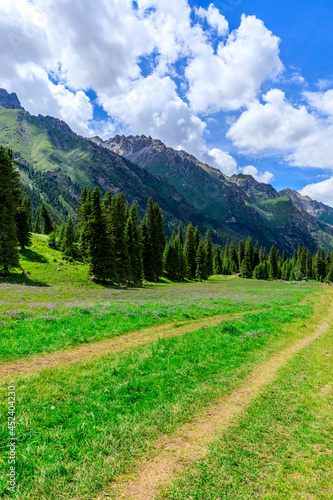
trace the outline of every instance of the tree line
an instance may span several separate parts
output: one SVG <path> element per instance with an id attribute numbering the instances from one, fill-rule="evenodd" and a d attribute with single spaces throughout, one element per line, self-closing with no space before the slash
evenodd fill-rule
<path id="1" fill-rule="evenodd" d="M 144 218 L 140 221 L 136 203 L 129 207 L 124 194 L 120 192 L 113 196 L 108 191 L 102 199 L 98 186 L 92 192 L 88 185 L 82 191 L 79 203 L 77 224 L 70 215 L 67 222 L 56 227 L 45 204 L 42 204 L 32 218 L 30 197 L 24 197 L 20 188 L 19 175 L 13 164 L 13 156 L 11 151 L 0 146 L 0 183 L 2 187 L 0 194 L 0 271 L 7 275 L 10 269 L 19 267 L 19 257 L 18 246 L 23 250 L 31 244 L 31 232 L 49 235 L 49 246 L 60 250 L 67 259 L 81 258 L 88 263 L 90 277 L 97 281 L 114 283 L 127 282 L 139 283 L 144 279 L 148 281 L 157 280 L 164 275 L 172 280 L 196 279 L 204 280 L 213 275 L 227 275 L 238 274 L 244 278 L 293 280 L 312 279 L 333 281 L 333 254 L 320 250 L 314 255 L 304 246 L 299 245 L 288 258 L 284 250 L 281 255 L 273 244 L 268 253 L 265 247 L 259 247 L 258 240 L 254 246 L 251 236 L 245 241 L 227 243 L 223 249 L 218 245 L 212 245 L 210 229 L 202 239 L 198 228 L 189 223 L 185 233 L 181 221 L 168 242 L 164 234 L 162 213 L 159 205 L 149 198 Z"/>

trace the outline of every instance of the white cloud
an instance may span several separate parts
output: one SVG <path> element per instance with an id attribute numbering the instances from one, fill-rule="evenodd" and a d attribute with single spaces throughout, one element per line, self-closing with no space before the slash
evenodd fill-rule
<path id="1" fill-rule="evenodd" d="M 281 90 L 273 89 L 263 96 L 264 104 L 257 101 L 250 104 L 248 108 L 230 128 L 227 134 L 234 144 L 245 152 L 261 153 L 265 151 L 270 153 L 279 152 L 285 155 L 285 159 L 293 166 L 323 168 L 333 168 L 333 126 L 331 122 L 320 119 L 317 115 L 310 113 L 305 106 L 296 107 L 287 102 L 285 95 Z"/>
<path id="2" fill-rule="evenodd" d="M 324 114 L 333 116 L 333 88 L 324 92 L 304 92 L 304 95 L 311 107 L 319 111 Z"/>
<path id="3" fill-rule="evenodd" d="M 176 149 L 190 149 L 195 141 L 200 140 L 206 126 L 198 117 L 193 114 L 187 104 L 178 97 L 174 81 L 169 77 L 160 77 L 156 75 L 151 75 L 146 78 L 142 78 L 132 83 L 125 89 L 124 94 L 110 97 L 105 94 L 99 94 L 99 101 L 107 112 L 121 122 L 126 124 L 132 132 L 145 134 L 160 139 Z"/>
<path id="4" fill-rule="evenodd" d="M 244 167 L 241 170 L 243 174 L 253 176 L 258 182 L 263 183 L 268 183 L 273 180 L 274 176 L 272 173 L 267 171 L 263 172 L 259 172 L 257 168 L 251 165 Z"/>
<path id="5" fill-rule="evenodd" d="M 259 19 L 254 16 L 247 16 L 243 15 L 240 27 L 231 33 L 225 43 L 221 42 L 215 55 L 212 47 L 207 45 L 201 48 L 201 52 L 190 62 L 185 72 L 189 85 L 188 98 L 194 111 L 203 113 L 214 112 L 221 110 L 234 110 L 246 105 L 255 98 L 263 82 L 270 78 L 276 77 L 284 69 L 279 57 L 279 39 L 270 32 Z"/>
<path id="6" fill-rule="evenodd" d="M 196 13 L 199 18 L 206 20 L 211 27 L 216 30 L 219 36 L 224 36 L 228 33 L 229 29 L 229 25 L 227 21 L 224 16 L 220 14 L 219 10 L 211 3 L 207 9 L 200 7 L 196 9 Z"/>
<path id="7" fill-rule="evenodd" d="M 239 27 L 228 35 L 228 23 L 212 3 L 207 9 L 196 9 L 197 19 L 193 20 L 193 12 L 187 0 L 137 0 L 135 8 L 132 0 L 98 0 L 94 3 L 77 0 L 17 0 L 10 2 L 0 1 L 0 43 L 8 48 L 0 53 L 0 85 L 17 93 L 24 107 L 31 113 L 49 114 L 65 120 L 78 133 L 85 135 L 96 133 L 105 137 L 114 130 L 114 121 L 119 124 L 119 128 L 160 138 L 168 145 L 186 150 L 230 175 L 236 172 L 236 162 L 229 153 L 215 148 L 210 150 L 205 143 L 206 122 L 197 113 L 212 113 L 219 110 L 235 110 L 254 102 L 263 82 L 280 74 L 284 68 L 279 57 L 279 40 L 254 16 L 243 16 Z M 93 121 L 93 108 L 87 94 L 90 89 L 95 91 L 102 105 L 109 115 L 109 120 L 104 123 Z M 179 89 L 188 88 L 188 102 L 182 98 Z M 143 60 L 147 62 L 147 67 L 143 72 L 140 66 Z M 219 48 L 213 50 L 217 40 Z"/>
<path id="8" fill-rule="evenodd" d="M 305 107 L 295 108 L 285 100 L 285 94 L 280 90 L 276 89 L 272 89 L 262 97 L 266 104 L 261 104 L 258 100 L 248 105 L 248 109 L 242 113 L 238 120 L 232 125 L 227 134 L 228 137 L 233 140 L 234 144 L 243 149 L 258 152 L 268 149 L 273 149 L 288 150 L 294 147 L 303 139 L 310 135 L 316 125 L 316 120 L 308 112 Z"/>
<path id="9" fill-rule="evenodd" d="M 57 85 L 50 81 L 48 75 L 44 69 L 32 63 L 28 63 L 24 65 L 20 65 L 17 71 L 21 78 L 15 88 L 18 93 L 20 100 L 24 108 L 29 110 L 33 114 L 38 114 L 49 115 L 64 120 L 74 130 L 82 135 L 91 135 L 92 132 L 89 126 L 93 116 L 93 108 L 87 95 L 82 91 L 72 92 L 67 89 L 61 84 Z M 7 89 L 11 90 L 10 85 Z"/>
<path id="10" fill-rule="evenodd" d="M 202 161 L 214 167 L 219 169 L 223 173 L 229 176 L 237 173 L 237 163 L 235 159 L 228 153 L 217 148 L 212 148 L 214 149 L 203 151 L 201 154 L 201 161 Z"/>
<path id="11" fill-rule="evenodd" d="M 333 207 L 333 177 L 325 180 L 318 183 L 310 184 L 304 187 L 300 192 L 304 196 L 306 195 L 315 200 L 320 201 L 324 203 L 329 206 Z"/>

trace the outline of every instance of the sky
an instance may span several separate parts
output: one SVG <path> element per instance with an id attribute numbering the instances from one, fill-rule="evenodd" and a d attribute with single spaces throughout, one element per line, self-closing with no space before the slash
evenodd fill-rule
<path id="1" fill-rule="evenodd" d="M 213 2 L 200 0 L 0 0 L 0 87 L 17 94 L 24 108 L 32 114 L 50 115 L 66 121 L 75 132 L 86 137 L 97 135 L 105 139 L 118 134 L 149 135 L 176 149 L 183 149 L 228 175 L 240 173 L 251 174 L 261 182 L 269 182 L 278 190 L 289 187 L 333 207 L 333 2 L 329 0 L 217 0 Z"/>

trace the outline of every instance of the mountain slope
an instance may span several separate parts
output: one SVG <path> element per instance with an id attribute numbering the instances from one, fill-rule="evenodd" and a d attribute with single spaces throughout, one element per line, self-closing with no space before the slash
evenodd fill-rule
<path id="1" fill-rule="evenodd" d="M 279 196 L 287 196 L 297 205 L 301 207 L 305 210 L 311 215 L 317 219 L 333 226 L 333 208 L 330 207 L 321 202 L 314 200 L 307 196 L 304 196 L 294 190 L 289 189 L 285 189 L 279 192 Z"/>
<path id="2" fill-rule="evenodd" d="M 320 246 L 333 249 L 333 228 L 317 219 L 298 206 L 288 197 L 282 197 L 270 186 L 258 183 L 250 176 L 237 175 L 229 178 L 216 169 L 204 164 L 191 155 L 183 151 L 176 151 L 149 137 L 118 136 L 106 142 L 97 137 L 90 140 L 77 135 L 64 122 L 49 116 L 32 116 L 22 108 L 15 94 L 9 94 L 2 89 L 0 93 L 0 143 L 13 149 L 16 162 L 22 174 L 22 182 L 27 193 L 31 196 L 35 209 L 44 201 L 58 223 L 66 219 L 69 213 L 75 216 L 80 193 L 84 185 L 99 186 L 102 192 L 109 190 L 113 193 L 123 191 L 129 203 L 136 202 L 141 216 L 151 195 L 161 206 L 168 235 L 181 219 L 185 225 L 191 220 L 204 233 L 208 228 L 212 230 L 214 242 L 224 243 L 236 239 L 251 237 L 267 247 L 275 244 L 277 248 L 291 251 L 300 243 L 314 251 Z"/>
<path id="3" fill-rule="evenodd" d="M 16 163 L 22 173 L 22 182 L 26 191 L 31 197 L 35 209 L 44 200 L 58 223 L 66 219 L 69 213 L 74 215 L 82 188 L 86 185 L 99 186 L 102 192 L 109 190 L 113 193 L 121 191 L 125 193 L 127 200 L 131 203 L 135 201 L 142 216 L 150 196 L 157 201 L 162 209 L 168 233 L 181 220 L 186 224 L 191 220 L 195 225 L 199 225 L 203 232 L 206 228 L 214 229 L 214 221 L 203 215 L 172 186 L 164 179 L 160 179 L 150 174 L 147 170 L 112 152 L 105 149 L 74 133 L 65 122 L 51 117 L 33 116 L 19 107 L 14 102 L 15 108 L 9 109 L 13 99 L 10 95 L 8 101 L 0 105 L 0 144 L 13 149 Z M 215 231 L 217 240 L 223 241 L 238 236 L 228 229 L 223 227 Z"/>
<path id="4" fill-rule="evenodd" d="M 245 239 L 249 234 L 254 240 L 258 239 L 262 244 L 268 246 L 274 244 L 279 248 L 285 248 L 291 250 L 300 243 L 305 244 L 314 251 L 319 246 L 331 249 L 333 242 L 333 233 L 332 228 L 313 217 L 287 197 L 281 197 L 272 186 L 257 182 L 252 176 L 242 175 L 227 177 L 218 170 L 204 164 L 184 151 L 176 151 L 166 146 L 160 141 L 144 136 L 117 136 L 106 141 L 98 137 L 90 139 L 95 143 L 109 150 L 117 153 L 135 162 L 157 177 L 165 179 L 177 189 L 185 199 L 191 202 L 200 213 L 207 214 L 215 221 L 217 226 L 222 223 Z"/>

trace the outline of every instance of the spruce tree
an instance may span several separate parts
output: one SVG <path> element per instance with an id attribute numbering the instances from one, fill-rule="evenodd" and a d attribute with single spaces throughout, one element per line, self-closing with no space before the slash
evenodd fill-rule
<path id="1" fill-rule="evenodd" d="M 272 279 L 276 279 L 277 277 L 278 272 L 277 265 L 276 250 L 274 245 L 273 245 L 270 250 L 269 257 L 269 278 Z"/>
<path id="2" fill-rule="evenodd" d="M 208 278 L 207 265 L 207 259 L 205 245 L 203 241 L 200 241 L 197 249 L 196 256 L 196 278 L 200 280 L 200 281 L 205 280 Z"/>
<path id="3" fill-rule="evenodd" d="M 64 256 L 68 257 L 72 257 L 72 258 L 76 256 L 76 246 L 75 229 L 72 217 L 70 216 L 69 215 L 67 223 L 65 227 L 62 240 L 60 249 Z"/>
<path id="4" fill-rule="evenodd" d="M 252 272 L 253 260 L 253 252 L 254 254 L 253 243 L 251 237 L 248 237 L 245 249 L 244 258 L 243 258 L 240 270 L 241 276 L 245 278 L 252 278 L 253 270 Z"/>
<path id="5" fill-rule="evenodd" d="M 116 197 L 114 203 L 114 208 L 113 217 L 111 221 L 110 233 L 111 237 L 111 247 L 114 251 L 114 256 L 115 268 L 119 277 L 123 281 L 128 280 L 130 276 L 130 261 L 127 244 L 125 232 L 128 215 L 128 207 L 125 196 L 122 192 L 119 192 Z"/>
<path id="6" fill-rule="evenodd" d="M 256 244 L 254 249 L 253 258 L 253 269 L 258 265 L 260 261 L 259 258 L 259 243 L 257 239 Z"/>
<path id="7" fill-rule="evenodd" d="M 17 208 L 16 216 L 15 218 L 17 231 L 17 235 L 21 250 L 24 251 L 26 246 L 31 246 L 31 226 L 29 220 L 29 214 L 26 202 L 25 204 L 23 201 Z"/>
<path id="8" fill-rule="evenodd" d="M 40 234 L 41 234 L 40 219 L 40 214 L 38 209 L 37 208 L 35 215 L 33 229 L 33 233 Z"/>
<path id="9" fill-rule="evenodd" d="M 155 271 L 153 255 L 153 250 L 151 240 L 148 233 L 147 219 L 146 215 L 142 221 L 140 229 L 141 233 L 142 254 L 143 272 L 144 278 L 148 281 L 153 281 L 155 278 Z"/>
<path id="10" fill-rule="evenodd" d="M 174 238 L 166 245 L 163 256 L 163 261 L 164 271 L 169 278 L 173 280 L 180 279 L 180 266 L 181 268 L 179 249 L 180 245 L 179 243 L 179 239 Z"/>
<path id="11" fill-rule="evenodd" d="M 212 250 L 211 233 L 209 229 L 208 229 L 205 236 L 205 242 L 206 262 L 206 267 L 207 275 L 210 276 L 213 274 L 213 254 Z"/>
<path id="12" fill-rule="evenodd" d="M 106 233 L 106 225 L 102 213 L 100 202 L 100 192 L 98 187 L 96 187 L 93 192 L 91 198 L 92 212 L 88 222 L 89 260 L 89 274 L 98 280 L 104 282 L 113 278 L 115 274 L 112 259 L 112 257 L 109 240 Z"/>
<path id="13" fill-rule="evenodd" d="M 32 229 L 32 210 L 31 201 L 30 197 L 26 196 L 25 198 L 24 196 L 23 202 L 22 204 L 26 211 L 27 215 L 28 222 L 29 226 L 29 230 L 31 233 Z"/>
<path id="14" fill-rule="evenodd" d="M 179 241 L 182 247 L 184 246 L 183 232 L 182 225 L 181 221 L 179 221 L 178 229 L 178 233 Z"/>
<path id="15" fill-rule="evenodd" d="M 222 274 L 222 267 L 221 250 L 219 245 L 218 244 L 214 246 L 213 251 L 213 271 L 214 275 L 218 275 Z"/>
<path id="16" fill-rule="evenodd" d="M 135 283 L 139 283 L 141 281 L 143 272 L 142 265 L 142 256 L 141 239 L 141 235 L 138 216 L 138 211 L 134 202 L 129 211 L 129 215 L 127 221 L 125 231 L 125 235 L 126 243 L 128 251 L 129 259 L 129 271 L 131 278 Z"/>
<path id="17" fill-rule="evenodd" d="M 12 150 L 7 150 L 2 146 L 0 146 L 0 236 L 0 274 L 7 276 L 11 269 L 20 267 L 19 260 L 19 254 L 17 248 L 18 243 L 15 219 L 17 208 L 20 202 L 20 193 L 19 174 L 14 166 Z"/>
<path id="18" fill-rule="evenodd" d="M 163 256 L 165 245 L 165 237 L 163 229 L 163 220 L 161 211 L 157 203 L 153 204 L 153 199 L 150 197 L 148 201 L 145 218 L 142 222 L 142 247 L 143 261 L 144 275 L 147 280 L 157 280 L 163 273 Z"/>
<path id="19" fill-rule="evenodd" d="M 234 267 L 231 263 L 231 268 L 235 271 L 233 272 L 238 272 L 239 266 L 238 257 L 236 249 L 236 244 L 235 240 L 233 240 L 229 247 L 229 257 L 232 263 L 234 263 Z"/>
<path id="20" fill-rule="evenodd" d="M 54 227 L 53 222 L 49 213 L 44 204 L 43 202 L 40 213 L 42 218 L 43 218 L 44 223 L 43 228 L 43 233 L 47 235 L 54 231 Z"/>
<path id="21" fill-rule="evenodd" d="M 198 226 L 197 225 L 194 231 L 195 250 L 197 251 L 199 245 L 200 239 L 200 235 Z"/>
<path id="22" fill-rule="evenodd" d="M 242 262 L 244 257 L 245 251 L 245 244 L 244 240 L 240 240 L 239 244 L 238 253 L 238 268 L 240 272 Z"/>
<path id="23" fill-rule="evenodd" d="M 89 259 L 89 246 L 90 242 L 89 229 L 89 223 L 92 216 L 92 195 L 90 187 L 86 186 L 82 191 L 79 203 L 78 214 L 79 218 L 78 223 L 79 245 L 79 252 L 83 259 Z"/>
<path id="24" fill-rule="evenodd" d="M 196 260 L 196 246 L 193 226 L 191 222 L 190 222 L 187 228 L 184 250 L 186 261 L 187 272 L 187 276 L 190 280 L 195 278 L 197 265 Z"/>
<path id="25" fill-rule="evenodd" d="M 315 277 L 317 281 L 323 281 L 326 275 L 325 260 L 323 257 L 323 254 L 321 250 L 318 250 L 318 251 L 315 257 L 314 264 L 314 269 Z"/>

